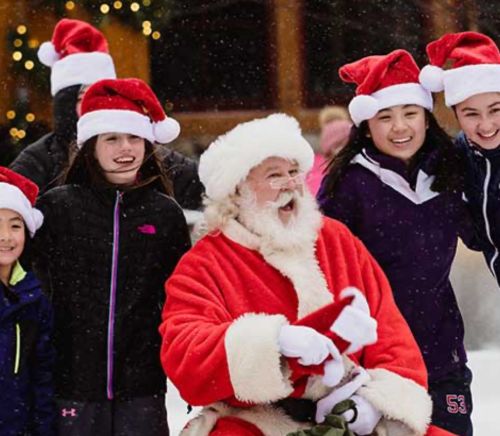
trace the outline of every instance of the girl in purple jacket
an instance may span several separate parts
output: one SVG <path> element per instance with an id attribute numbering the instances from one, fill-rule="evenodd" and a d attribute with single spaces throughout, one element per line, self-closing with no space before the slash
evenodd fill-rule
<path id="1" fill-rule="evenodd" d="M 448 277 L 460 235 L 468 245 L 472 230 L 462 197 L 461 161 L 450 139 L 439 126 L 432 114 L 433 103 L 431 94 L 418 83 L 419 69 L 409 53 L 401 49 L 384 56 L 371 56 L 340 68 L 340 76 L 344 81 L 358 84 L 357 94 L 348 107 L 354 123 L 348 145 L 330 163 L 318 195 L 320 206 L 326 215 L 344 222 L 364 243 L 388 276 L 398 306 L 410 326 L 423 354 L 429 374 L 429 389 L 434 405 L 432 424 L 443 430 L 443 435 L 455 434 L 461 436 L 472 435 L 471 415 L 472 406 L 470 388 L 471 374 L 466 365 L 463 321 Z"/>

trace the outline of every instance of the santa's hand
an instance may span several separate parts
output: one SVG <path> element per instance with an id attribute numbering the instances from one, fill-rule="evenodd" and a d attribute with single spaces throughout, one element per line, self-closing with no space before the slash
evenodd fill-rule
<path id="1" fill-rule="evenodd" d="M 344 364 L 341 358 L 334 358 L 334 359 L 326 361 L 324 367 L 324 374 L 322 380 L 325 385 L 329 387 L 333 387 L 337 385 L 342 379 L 345 373 L 345 369 Z"/>
<path id="2" fill-rule="evenodd" d="M 324 420 L 326 415 L 331 413 L 334 407 L 339 403 L 351 397 L 362 386 L 370 380 L 370 377 L 367 371 L 361 367 L 355 367 L 350 374 L 351 379 L 346 383 L 340 387 L 334 390 L 328 395 L 317 402 L 316 409 L 316 414 L 315 418 L 317 423 L 322 423 Z"/>
<path id="3" fill-rule="evenodd" d="M 336 358 L 340 358 L 340 354 L 337 348 L 329 338 L 308 327 L 300 326 L 294 326 L 286 325 L 281 328 L 278 337 L 278 344 L 281 354 L 287 357 L 294 358 L 299 358 L 298 362 L 305 366 L 316 365 L 320 364 L 330 355 Z"/>
<path id="4" fill-rule="evenodd" d="M 377 322 L 370 314 L 369 307 L 366 298 L 359 289 L 352 287 L 344 289 L 341 293 L 341 298 L 345 298 L 353 296 L 354 298 L 350 305 L 345 307 L 330 328 L 332 332 L 339 336 L 350 344 L 344 354 L 350 354 L 361 350 L 364 346 L 373 344 L 378 340 L 377 329 Z"/>
<path id="5" fill-rule="evenodd" d="M 353 431 L 356 435 L 363 436 L 372 434 L 375 428 L 383 415 L 367 400 L 363 396 L 354 395 L 350 398 L 355 404 L 355 409 L 350 409 L 342 414 L 348 425 L 348 428 Z"/>

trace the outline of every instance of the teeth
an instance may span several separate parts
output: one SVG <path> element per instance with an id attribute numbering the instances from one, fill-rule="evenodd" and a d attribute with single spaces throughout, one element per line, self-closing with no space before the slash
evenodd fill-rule
<path id="1" fill-rule="evenodd" d="M 413 138 L 409 137 L 404 138 L 398 139 L 394 139 L 391 141 L 398 144 L 407 142 L 411 140 Z"/>
<path id="2" fill-rule="evenodd" d="M 481 136 L 486 138 L 490 138 L 494 136 L 499 132 L 497 131 L 499 130 L 495 131 L 490 134 L 484 134 L 480 133 Z"/>
<path id="3" fill-rule="evenodd" d="M 130 157 L 126 157 L 128 158 L 119 158 L 115 160 L 116 162 L 121 163 L 129 163 L 134 161 L 134 158 Z"/>
<path id="4" fill-rule="evenodd" d="M 0 250 L 2 252 L 9 252 L 13 250 L 13 248 L 1 247 Z"/>

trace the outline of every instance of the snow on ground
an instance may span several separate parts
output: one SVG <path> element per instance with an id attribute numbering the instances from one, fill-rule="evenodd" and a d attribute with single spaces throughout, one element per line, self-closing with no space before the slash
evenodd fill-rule
<path id="1" fill-rule="evenodd" d="M 469 352 L 469 364 L 474 376 L 472 388 L 474 400 L 473 423 L 474 421 L 474 436 L 493 436 L 499 434 L 500 424 L 500 349 L 493 350 L 485 350 Z M 187 415 L 187 405 L 180 397 L 178 392 L 173 385 L 169 384 L 169 392 L 167 398 L 167 404 L 171 436 L 178 436 L 179 432 L 190 418 L 196 414 L 197 409 L 193 410 L 190 415 Z"/>

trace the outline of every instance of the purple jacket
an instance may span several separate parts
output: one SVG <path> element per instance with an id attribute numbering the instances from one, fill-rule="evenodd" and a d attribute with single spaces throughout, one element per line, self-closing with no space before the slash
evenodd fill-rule
<path id="1" fill-rule="evenodd" d="M 325 192 L 325 178 L 317 196 L 324 214 L 346 224 L 355 235 L 359 237 L 378 262 L 388 277 L 398 306 L 409 325 L 420 347 L 426 363 L 430 380 L 438 378 L 464 364 L 467 360 L 463 342 L 464 334 L 463 322 L 449 278 L 459 235 L 468 245 L 473 233 L 461 192 L 439 194 L 430 189 L 437 155 L 432 153 L 421 158 L 422 162 L 410 174 L 403 162 L 373 150 L 364 151 L 355 157 L 333 193 Z"/>

